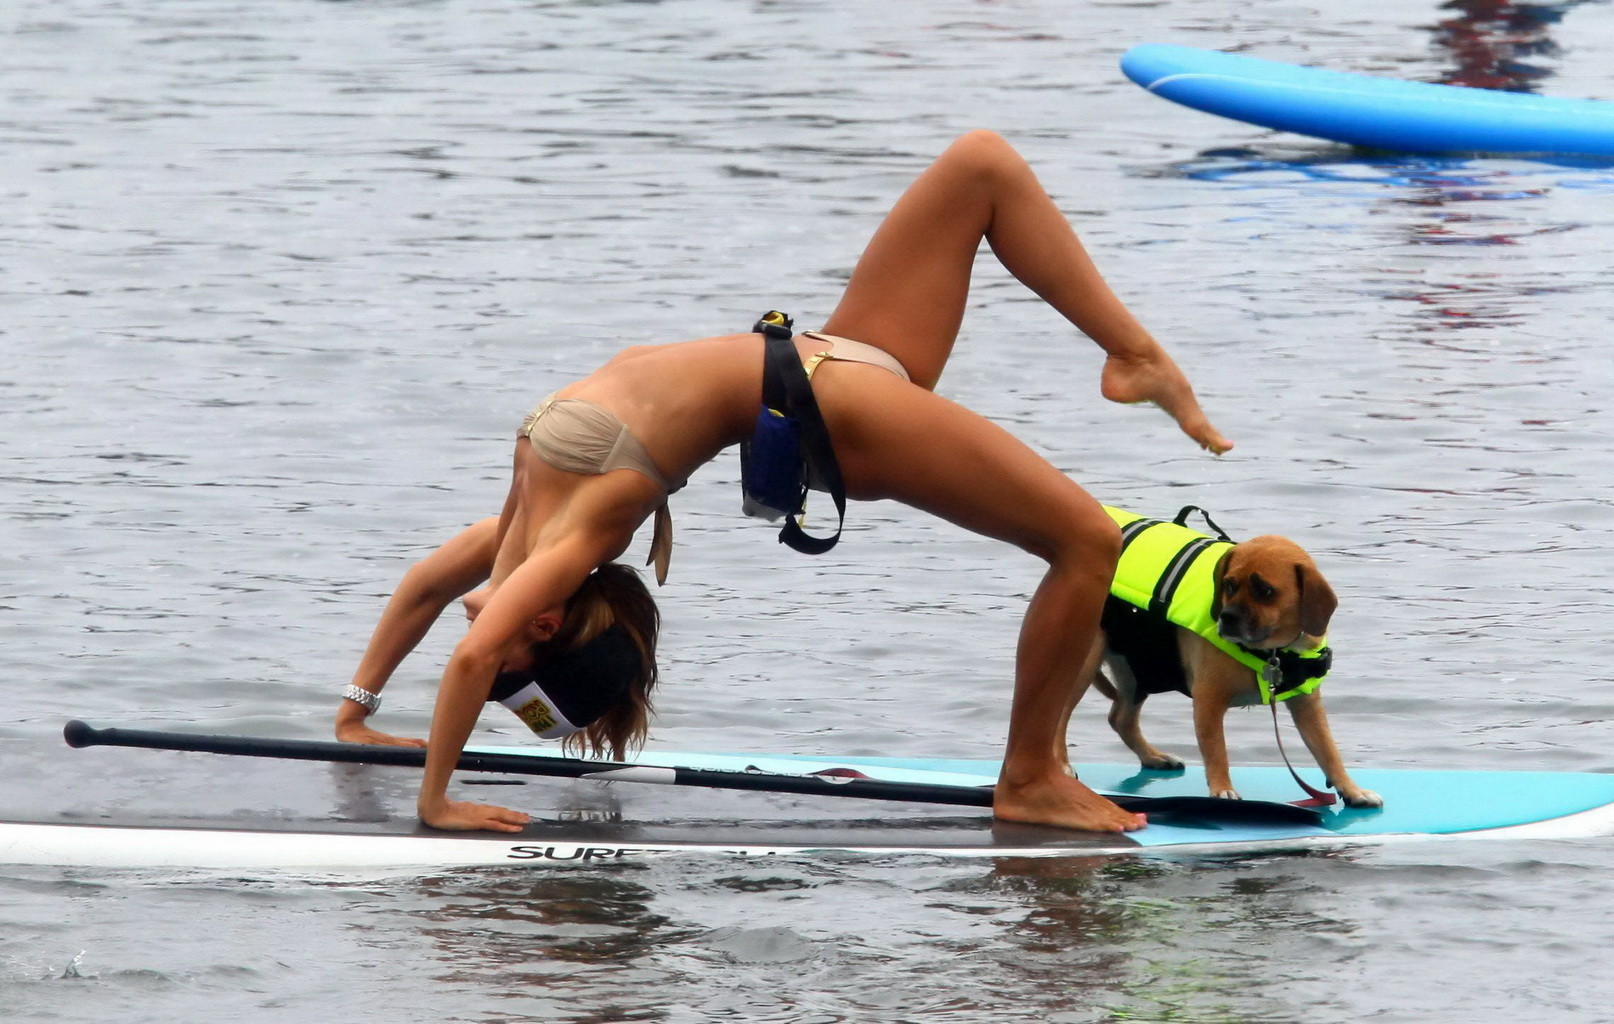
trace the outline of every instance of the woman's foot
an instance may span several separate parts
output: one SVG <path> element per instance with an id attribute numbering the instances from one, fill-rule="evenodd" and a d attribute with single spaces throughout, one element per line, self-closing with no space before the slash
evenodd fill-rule
<path id="1" fill-rule="evenodd" d="M 1176 420 L 1183 431 L 1204 449 L 1218 455 L 1230 451 L 1234 445 L 1211 425 L 1201 408 L 1187 379 L 1166 352 L 1157 345 L 1141 354 L 1111 354 L 1106 362 L 1101 379 L 1101 391 L 1106 399 L 1120 403 L 1150 402 L 1159 406 Z"/>
<path id="2" fill-rule="evenodd" d="M 1063 771 L 1057 771 L 1050 775 L 1015 784 L 1001 777 L 994 791 L 993 814 L 999 820 L 1048 825 L 1092 832 L 1113 833 L 1137 830 L 1147 826 L 1146 816 L 1124 810 Z"/>

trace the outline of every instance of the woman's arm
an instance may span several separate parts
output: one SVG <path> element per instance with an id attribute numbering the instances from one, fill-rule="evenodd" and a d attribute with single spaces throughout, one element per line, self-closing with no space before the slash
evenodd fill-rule
<path id="1" fill-rule="evenodd" d="M 489 517 L 466 528 L 408 571 L 387 603 L 353 678 L 354 687 L 378 695 L 402 660 L 420 643 L 447 605 L 489 578 L 497 548 L 499 517 Z M 335 716 L 335 735 L 338 740 L 358 743 L 424 746 L 423 740 L 388 735 L 368 727 L 366 708 L 350 699 L 343 699 Z"/>
<path id="2" fill-rule="evenodd" d="M 432 721 L 426 764 L 418 802 L 420 820 L 434 829 L 519 831 L 530 816 L 501 807 L 449 800 L 446 793 L 448 782 L 491 689 L 493 678 L 512 644 L 526 642 L 534 619 L 564 604 L 593 570 L 620 549 L 620 541 L 600 542 L 600 537 L 575 534 L 560 543 L 535 552 L 502 583 L 454 651 L 442 678 Z"/>

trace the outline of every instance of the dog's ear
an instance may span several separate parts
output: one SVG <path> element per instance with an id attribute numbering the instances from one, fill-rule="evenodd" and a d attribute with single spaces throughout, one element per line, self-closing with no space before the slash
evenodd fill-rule
<path id="1" fill-rule="evenodd" d="M 1211 615 L 1212 621 L 1219 621 L 1223 606 L 1222 591 L 1222 582 L 1233 548 L 1229 547 L 1219 559 L 1213 569 L 1212 575 L 1213 589 L 1213 598 L 1211 608 Z"/>
<path id="2" fill-rule="evenodd" d="M 1329 622 L 1338 602 L 1335 593 L 1314 564 L 1304 561 L 1296 566 L 1296 575 L 1300 593 L 1299 607 L 1301 628 L 1307 635 L 1320 637 L 1325 635 Z"/>

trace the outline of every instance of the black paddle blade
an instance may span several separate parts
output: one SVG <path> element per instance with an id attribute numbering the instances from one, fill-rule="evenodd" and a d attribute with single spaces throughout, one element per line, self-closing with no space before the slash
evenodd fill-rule
<path id="1" fill-rule="evenodd" d="M 1124 809 L 1149 815 L 1151 821 L 1187 827 L 1203 827 L 1217 824 L 1322 825 L 1323 815 L 1313 808 L 1272 801 L 1232 799 L 1203 796 L 1147 797 L 1106 794 L 1106 797 Z"/>

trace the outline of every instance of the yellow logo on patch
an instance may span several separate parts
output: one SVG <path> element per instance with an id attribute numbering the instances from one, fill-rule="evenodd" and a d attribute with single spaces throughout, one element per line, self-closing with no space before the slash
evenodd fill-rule
<path id="1" fill-rule="evenodd" d="M 558 723 L 551 708 L 541 699 L 535 697 L 514 710 L 515 714 L 525 722 L 534 733 L 541 734 L 556 727 Z"/>

